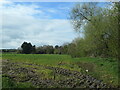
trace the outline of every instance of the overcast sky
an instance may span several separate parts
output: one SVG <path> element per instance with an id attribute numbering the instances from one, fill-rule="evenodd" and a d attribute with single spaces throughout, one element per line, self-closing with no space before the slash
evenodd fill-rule
<path id="1" fill-rule="evenodd" d="M 61 45 L 65 43 L 71 42 L 73 39 L 77 37 L 77 35 L 74 31 L 72 26 L 71 25 L 69 20 L 68 19 L 70 10 L 74 5 L 76 3 L 70 2 L 13 2 L 7 1 L 9 2 L 6 2 L 2 5 L 0 5 L 0 17 L 2 14 L 2 23 L 0 23 L 0 26 L 2 26 L 2 48 L 17 48 L 21 46 L 21 45 L 24 41 L 29 42 L 30 42 L 34 45 L 38 46 L 45 45 L 53 45 L 53 46 L 57 45 Z"/>

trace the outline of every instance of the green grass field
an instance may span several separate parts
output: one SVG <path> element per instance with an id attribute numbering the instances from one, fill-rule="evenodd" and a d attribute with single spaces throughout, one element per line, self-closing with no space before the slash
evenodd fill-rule
<path id="1" fill-rule="evenodd" d="M 39 54 L 3 54 L 2 56 L 2 60 L 10 60 L 12 62 L 19 63 L 25 63 L 41 65 L 46 66 L 50 66 L 62 68 L 81 72 L 85 74 L 89 74 L 89 75 L 93 76 L 98 79 L 103 80 L 103 82 L 111 85 L 116 87 L 117 85 L 118 87 L 118 63 L 116 59 L 108 58 L 93 58 L 87 57 L 75 58 L 71 58 L 71 56 L 67 55 L 57 55 Z M 23 65 L 21 64 L 21 66 L 25 67 L 38 68 L 40 69 L 35 72 L 40 72 L 44 73 L 43 79 L 44 78 L 51 78 L 52 76 L 52 71 L 35 66 Z M 3 78 L 3 87 L 5 87 L 9 86 L 8 83 L 5 82 L 8 81 L 10 82 L 11 81 L 7 79 L 9 78 Z M 20 87 L 25 87 L 26 85 L 19 83 L 17 87 L 22 86 Z M 59 79 L 60 79 L 61 76 L 56 77 Z M 30 86 L 30 82 L 28 85 Z M 10 84 L 14 85 L 13 83 Z M 88 70 L 88 72 L 85 71 Z M 64 78 L 63 76 L 62 78 Z"/>

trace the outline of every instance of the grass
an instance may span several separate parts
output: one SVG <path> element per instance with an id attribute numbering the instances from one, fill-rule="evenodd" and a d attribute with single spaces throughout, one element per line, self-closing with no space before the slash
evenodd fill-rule
<path id="1" fill-rule="evenodd" d="M 53 78 L 53 71 L 48 69 L 42 68 L 44 69 L 36 70 L 37 73 L 41 73 L 42 75 L 43 80 L 44 78 L 48 79 L 46 78 Z"/>
<path id="2" fill-rule="evenodd" d="M 55 65 L 59 62 L 65 61 L 64 62 L 66 61 L 68 61 L 66 62 L 71 61 L 71 57 L 67 55 L 53 55 L 45 54 L 47 55 L 43 54 L 42 55 L 36 54 L 26 54 L 28 55 L 24 54 L 3 54 L 3 58 L 2 56 L 3 59 L 8 59 L 9 61 L 9 59 L 14 62 L 18 62 L 31 63 L 35 64 L 50 65 Z"/>
<path id="3" fill-rule="evenodd" d="M 59 67 L 72 70 L 76 71 L 80 71 L 84 73 L 89 74 L 101 80 L 103 80 L 103 82 L 110 84 L 114 86 L 118 86 L 118 63 L 116 59 L 108 58 L 96 58 L 98 57 L 94 58 L 87 57 L 75 58 L 71 58 L 71 56 L 67 55 L 58 55 L 40 54 L 42 55 L 38 54 L 3 54 L 2 59 L 4 60 L 6 59 L 11 61 L 12 62 L 19 62 L 35 64 L 44 65 L 50 66 Z M 51 71 L 43 68 L 35 67 L 40 69 L 36 71 L 39 72 L 43 73 L 45 78 L 52 78 L 51 73 L 52 75 L 52 71 Z M 33 68 L 36 66 L 30 66 Z M 87 70 L 88 70 L 88 72 L 84 71 Z M 26 67 L 30 67 L 28 66 L 26 65 Z M 61 77 L 60 75 L 58 78 Z M 5 84 L 8 86 L 10 85 Z M 24 84 L 23 85 L 24 87 Z"/>
<path id="4" fill-rule="evenodd" d="M 106 83 L 108 83 L 112 85 L 117 86 L 118 84 L 118 61 L 114 59 L 108 58 L 80 58 L 82 59 L 78 58 L 74 61 L 77 62 L 81 62 L 81 64 L 83 67 L 84 68 L 89 70 L 90 72 L 87 73 L 90 74 L 97 78 L 102 80 Z M 91 69 L 91 64 L 93 66 Z M 82 65 L 83 63 L 84 65 L 85 66 Z"/>
<path id="5" fill-rule="evenodd" d="M 18 82 L 16 83 L 9 78 L 7 77 L 3 77 L 2 80 L 3 84 L 2 82 L 2 86 L 3 90 L 5 88 L 33 88 L 35 87 L 31 85 L 33 84 L 27 82 L 27 83 Z"/>
<path id="6" fill-rule="evenodd" d="M 2 77 L 2 88 L 14 88 L 15 87 L 15 83 L 7 77 Z"/>

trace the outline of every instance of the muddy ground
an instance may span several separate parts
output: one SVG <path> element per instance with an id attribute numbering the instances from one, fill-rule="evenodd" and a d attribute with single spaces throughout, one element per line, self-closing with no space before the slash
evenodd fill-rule
<path id="1" fill-rule="evenodd" d="M 33 86 L 39 88 L 112 88 L 112 87 L 102 82 L 102 80 L 99 80 L 89 75 L 84 74 L 80 72 L 71 70 L 58 67 L 47 66 L 43 65 L 34 64 L 24 63 L 14 63 L 9 61 L 11 60 L 3 60 L 2 67 L 2 74 L 3 76 L 1 77 L 7 77 L 11 79 L 12 81 L 17 82 L 28 82 L 32 83 Z M 42 78 L 44 77 L 44 73 L 40 72 L 38 72 L 36 71 L 40 69 L 40 68 L 50 70 L 52 71 L 51 76 L 48 78 Z M 26 66 L 27 64 L 27 68 Z"/>

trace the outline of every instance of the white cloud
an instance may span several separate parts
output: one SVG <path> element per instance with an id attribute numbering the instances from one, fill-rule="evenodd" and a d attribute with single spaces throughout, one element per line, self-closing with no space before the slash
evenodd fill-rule
<path id="1" fill-rule="evenodd" d="M 54 9 L 53 8 L 46 10 L 51 13 L 55 13 L 59 12 Z"/>
<path id="2" fill-rule="evenodd" d="M 39 45 L 48 44 L 53 45 L 60 44 L 60 45 L 66 42 L 70 42 L 74 39 L 75 35 L 74 35 L 72 30 L 70 26 L 70 24 L 68 20 L 39 20 L 33 21 L 35 20 L 31 21 L 33 20 L 27 21 L 26 20 L 22 23 L 29 23 L 29 24 L 25 26 L 26 25 L 22 26 L 15 23 L 14 26 L 15 26 L 16 24 L 17 28 L 9 28 L 8 30 L 6 26 L 3 30 L 3 47 L 6 48 L 10 48 L 10 47 L 17 48 L 22 42 L 26 41 L 31 42 L 36 45 L 39 46 Z M 14 43 L 15 41 L 15 45 L 13 45 Z M 16 47 L 15 46 L 16 44 Z"/>
<path id="3" fill-rule="evenodd" d="M 47 15 L 41 10 L 34 9 L 38 7 L 39 6 L 33 5 L 29 5 L 29 6 L 17 4 L 12 3 L 7 6 L 3 6 L 2 8 L 3 12 L 4 13 L 0 12 L 0 15 L 4 14 L 3 15 L 3 21 L 0 25 L 2 24 L 3 28 L 2 32 L 3 40 L 2 39 L 3 48 L 17 48 L 25 41 L 31 42 L 31 43 L 36 45 L 39 46 L 45 44 L 55 45 L 58 44 L 60 45 L 66 42 L 70 42 L 74 39 L 76 35 L 74 33 L 70 24 L 69 20 L 65 20 L 55 19 L 52 20 L 48 19 L 39 19 L 34 16 L 36 14 L 40 14 L 39 16 L 40 18 L 45 17 L 49 17 L 49 15 Z"/>

